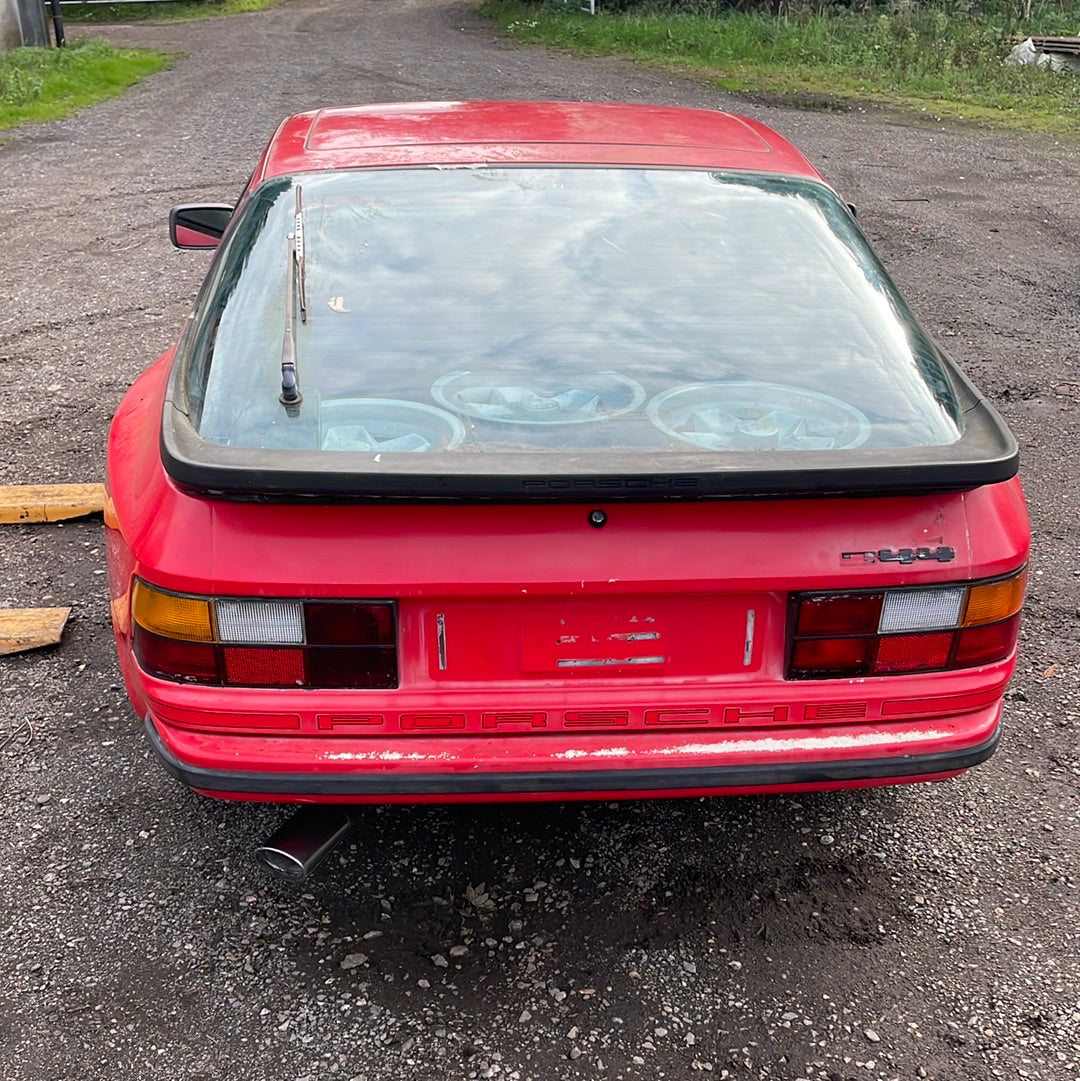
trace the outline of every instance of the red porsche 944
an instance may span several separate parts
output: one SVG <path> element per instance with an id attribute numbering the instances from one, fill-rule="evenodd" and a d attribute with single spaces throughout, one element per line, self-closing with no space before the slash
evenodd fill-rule
<path id="1" fill-rule="evenodd" d="M 164 767 L 196 791 L 216 797 L 304 803 L 604 798 L 792 791 L 947 778 L 988 758 L 998 742 L 1003 692 L 1013 666 L 1029 539 L 1014 440 L 994 410 L 914 319 L 841 200 L 793 146 L 761 124 L 724 113 L 662 107 L 558 103 L 452 102 L 326 109 L 286 119 L 266 147 L 238 204 L 174 207 L 171 234 L 178 247 L 219 249 L 180 341 L 133 385 L 116 412 L 108 448 L 107 544 L 116 642 L 129 696 Z"/>

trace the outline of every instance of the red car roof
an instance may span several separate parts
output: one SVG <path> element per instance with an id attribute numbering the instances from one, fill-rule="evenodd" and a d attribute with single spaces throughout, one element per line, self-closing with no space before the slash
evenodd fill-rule
<path id="1" fill-rule="evenodd" d="M 746 170 L 820 178 L 816 170 L 794 147 L 775 132 L 753 120 L 718 111 L 661 106 L 554 102 L 475 101 L 383 104 L 319 110 L 295 115 L 282 123 L 265 152 L 259 178 L 305 171 L 371 166 L 496 163 L 636 164 Z"/>

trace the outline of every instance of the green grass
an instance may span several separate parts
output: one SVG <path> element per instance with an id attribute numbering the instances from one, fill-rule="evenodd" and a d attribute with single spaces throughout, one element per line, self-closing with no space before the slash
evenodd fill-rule
<path id="1" fill-rule="evenodd" d="M 806 104 L 848 100 L 887 104 L 939 117 L 952 117 L 1023 129 L 1075 135 L 1080 129 L 1080 75 L 1059 75 L 1046 70 L 1003 65 L 1014 32 L 989 16 L 961 16 L 917 9 L 905 14 L 809 14 L 779 18 L 758 14 L 695 15 L 643 10 L 604 12 L 591 16 L 569 3 L 523 3 L 518 0 L 483 0 L 479 10 L 518 41 L 558 46 L 585 55 L 615 55 L 706 80 L 724 91 L 768 94 Z M 1036 22 L 1039 34 L 1076 33 L 1080 10 L 1058 7 Z"/>
<path id="2" fill-rule="evenodd" d="M 135 2 L 112 4 L 101 3 L 74 5 L 65 4 L 63 10 L 65 21 L 84 23 L 100 23 L 146 21 L 184 21 L 263 10 L 276 5 L 281 0 L 171 0 L 167 2 Z"/>
<path id="3" fill-rule="evenodd" d="M 73 42 L 63 49 L 38 48 L 20 48 L 0 53 L 0 130 L 27 121 L 47 121 L 65 116 L 81 108 L 117 95 L 146 75 L 162 68 L 170 59 L 163 54 L 142 50 L 115 48 L 103 42 L 88 40 Z"/>

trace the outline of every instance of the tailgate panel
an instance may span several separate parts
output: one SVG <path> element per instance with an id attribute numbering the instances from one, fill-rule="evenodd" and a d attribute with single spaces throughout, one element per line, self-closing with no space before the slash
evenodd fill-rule
<path id="1" fill-rule="evenodd" d="M 433 681 L 557 681 L 704 678 L 745 679 L 759 674 L 771 660 L 770 670 L 779 671 L 783 658 L 769 655 L 768 645 L 782 643 L 783 603 L 776 594 L 658 595 L 551 598 L 520 598 L 466 602 L 455 599 L 443 603 L 418 606 L 428 677 Z"/>

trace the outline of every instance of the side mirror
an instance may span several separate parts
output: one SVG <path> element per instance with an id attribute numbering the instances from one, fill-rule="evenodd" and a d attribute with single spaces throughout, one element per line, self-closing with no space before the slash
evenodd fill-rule
<path id="1" fill-rule="evenodd" d="M 180 249 L 211 249 L 217 247 L 231 218 L 234 206 L 226 204 L 185 204 L 172 207 L 169 216 L 169 229 L 171 244 Z"/>

